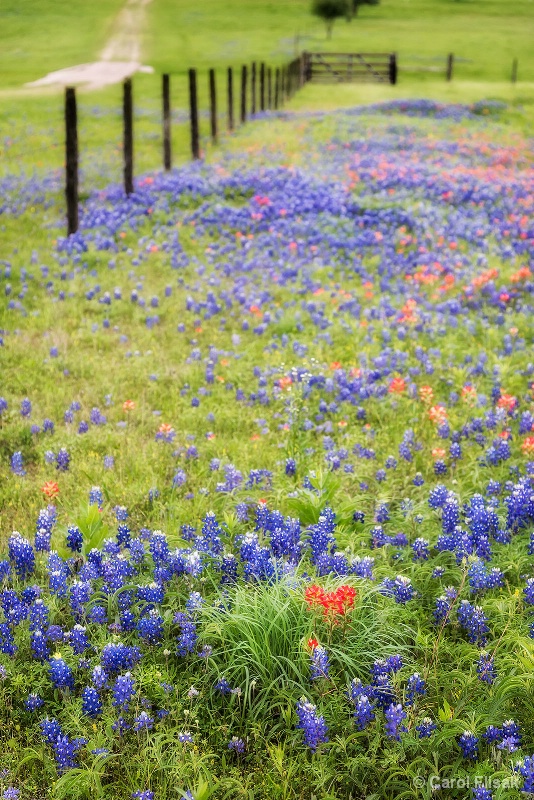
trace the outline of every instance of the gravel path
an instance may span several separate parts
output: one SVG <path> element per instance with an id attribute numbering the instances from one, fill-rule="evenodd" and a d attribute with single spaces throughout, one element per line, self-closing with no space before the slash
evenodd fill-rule
<path id="1" fill-rule="evenodd" d="M 27 84 L 28 87 L 67 86 L 65 85 L 87 84 L 89 88 L 95 89 L 119 82 L 139 71 L 151 73 L 153 68 L 141 65 L 141 34 L 145 19 L 145 10 L 150 0 L 128 0 L 119 13 L 114 24 L 114 31 L 101 53 L 98 61 L 71 67 L 52 72 L 42 78 Z"/>

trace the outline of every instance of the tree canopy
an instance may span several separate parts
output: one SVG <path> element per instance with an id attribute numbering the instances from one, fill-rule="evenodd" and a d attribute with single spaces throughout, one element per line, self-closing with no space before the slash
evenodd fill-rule
<path id="1" fill-rule="evenodd" d="M 312 13 L 321 18 L 325 22 L 327 34 L 327 38 L 331 37 L 333 25 L 336 19 L 340 17 L 345 17 L 349 22 L 358 12 L 360 5 L 378 5 L 381 0 L 312 0 Z"/>
<path id="2" fill-rule="evenodd" d="M 312 13 L 324 20 L 326 26 L 327 38 L 331 37 L 332 28 L 336 18 L 347 16 L 347 0 L 313 0 L 312 5 Z"/>

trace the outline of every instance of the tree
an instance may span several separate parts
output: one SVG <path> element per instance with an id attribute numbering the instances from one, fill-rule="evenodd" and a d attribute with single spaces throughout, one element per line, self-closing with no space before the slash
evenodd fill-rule
<path id="1" fill-rule="evenodd" d="M 327 38 L 331 38 L 333 25 L 336 18 L 347 16 L 347 0 L 313 0 L 312 5 L 312 13 L 325 21 Z"/>
<path id="2" fill-rule="evenodd" d="M 358 14 L 359 7 L 363 5 L 378 5 L 381 0 L 347 0 L 347 17 L 348 21 Z"/>

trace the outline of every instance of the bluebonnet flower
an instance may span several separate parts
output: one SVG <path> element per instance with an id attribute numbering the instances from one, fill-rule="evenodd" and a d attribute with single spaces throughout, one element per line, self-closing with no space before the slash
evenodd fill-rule
<path id="1" fill-rule="evenodd" d="M 534 755 L 525 757 L 523 761 L 518 763 L 515 768 L 518 773 L 524 778 L 523 786 L 521 787 L 521 791 L 528 794 L 534 792 Z"/>
<path id="2" fill-rule="evenodd" d="M 147 790 L 144 791 L 138 790 L 131 794 L 132 800 L 154 800 L 155 795 L 153 791 Z"/>
<path id="3" fill-rule="evenodd" d="M 9 787 L 4 790 L 2 796 L 2 800 L 18 800 L 20 794 L 20 790 L 14 787 Z"/>
<path id="4" fill-rule="evenodd" d="M 325 648 L 319 645 L 312 649 L 310 656 L 310 676 L 312 681 L 318 679 L 327 677 L 329 670 L 329 661 L 328 654 Z"/>
<path id="5" fill-rule="evenodd" d="M 384 710 L 393 703 L 395 699 L 395 695 L 389 674 L 381 674 L 373 679 L 373 689 L 372 693 L 378 707 Z"/>
<path id="6" fill-rule="evenodd" d="M 376 509 L 375 514 L 375 522 L 382 524 L 386 522 L 390 519 L 388 504 L 379 504 Z"/>
<path id="7" fill-rule="evenodd" d="M 60 736 L 62 735 L 62 730 L 58 721 L 54 719 L 45 718 L 40 724 L 42 736 L 47 742 L 52 743 Z"/>
<path id="8" fill-rule="evenodd" d="M 22 536 L 18 531 L 13 531 L 8 540 L 8 553 L 10 561 L 14 561 L 16 574 L 24 580 L 35 570 L 35 554 L 29 541 Z"/>
<path id="9" fill-rule="evenodd" d="M 12 473 L 21 477 L 26 475 L 26 470 L 24 469 L 22 451 L 15 451 L 11 457 L 11 469 Z"/>
<path id="10" fill-rule="evenodd" d="M 93 670 L 91 679 L 94 687 L 97 689 L 107 688 L 108 684 L 108 676 L 106 672 L 101 665 L 96 665 Z"/>
<path id="11" fill-rule="evenodd" d="M 149 730 L 153 728 L 154 723 L 154 719 L 148 715 L 147 711 L 142 711 L 139 716 L 135 718 L 133 727 L 134 731 Z"/>
<path id="12" fill-rule="evenodd" d="M 383 580 L 380 590 L 382 594 L 389 596 L 393 596 L 396 602 L 403 605 L 410 601 L 415 596 L 415 590 L 411 583 L 411 580 L 406 576 L 398 575 L 395 580 L 387 578 Z"/>
<path id="13" fill-rule="evenodd" d="M 78 526 L 73 525 L 69 525 L 67 529 L 67 546 L 74 552 L 81 552 L 83 544 L 83 536 Z"/>
<path id="14" fill-rule="evenodd" d="M 106 455 L 103 460 L 104 468 L 107 470 L 113 469 L 115 462 L 115 458 L 111 455 Z"/>
<path id="15" fill-rule="evenodd" d="M 309 702 L 304 696 L 297 704 L 297 713 L 298 721 L 296 727 L 304 731 L 304 740 L 306 745 L 315 753 L 319 744 L 328 742 L 327 729 L 324 717 L 318 714 L 316 706 Z"/>
<path id="16" fill-rule="evenodd" d="M 99 693 L 94 687 L 85 687 L 82 693 L 82 713 L 91 717 L 98 717 L 102 712 L 102 705 Z"/>
<path id="17" fill-rule="evenodd" d="M 375 560 L 373 557 L 367 556 L 362 557 L 356 556 L 350 563 L 350 571 L 355 575 L 362 578 L 366 578 L 370 580 L 374 580 L 372 571 Z"/>
<path id="18" fill-rule="evenodd" d="M 98 624 L 105 624 L 107 621 L 107 615 L 105 607 L 100 605 L 96 604 L 88 611 L 87 616 L 88 620 L 93 623 Z"/>
<path id="19" fill-rule="evenodd" d="M 493 800 L 493 796 L 492 792 L 488 789 L 484 787 L 476 787 L 471 791 L 473 791 L 472 800 Z"/>
<path id="20" fill-rule="evenodd" d="M 86 743 L 85 739 L 80 738 L 72 740 L 67 736 L 59 735 L 52 745 L 57 765 L 58 765 L 58 771 L 61 773 L 78 766 L 75 756 L 82 745 Z"/>
<path id="21" fill-rule="evenodd" d="M 164 587 L 154 582 L 147 585 L 139 585 L 137 588 L 137 598 L 151 604 L 158 604 L 163 602 L 165 595 L 165 591 Z M 142 548 L 142 543 L 140 543 Z"/>
<path id="22" fill-rule="evenodd" d="M 43 706 L 44 705 L 44 701 L 38 694 L 34 693 L 30 693 L 26 699 L 24 704 L 26 709 L 31 712 Z"/>
<path id="23" fill-rule="evenodd" d="M 129 646 L 122 643 L 111 643 L 105 645 L 102 651 L 101 658 L 101 665 L 106 672 L 111 673 L 119 672 L 122 668 L 131 669 L 137 664 L 141 657 L 141 653 L 138 647 L 134 646 Z"/>
<path id="24" fill-rule="evenodd" d="M 194 651 L 196 645 L 197 637 L 197 625 L 193 618 L 185 613 L 180 615 L 175 615 L 174 621 L 181 625 L 181 631 L 177 639 L 177 655 L 184 656 Z"/>
<path id="25" fill-rule="evenodd" d="M 44 455 L 44 459 L 46 464 L 52 464 L 56 462 L 56 454 L 51 450 L 47 450 Z"/>
<path id="26" fill-rule="evenodd" d="M 405 732 L 407 729 L 402 723 L 406 717 L 406 713 L 403 709 L 401 704 L 392 704 L 389 707 L 385 709 L 386 727 L 386 733 L 387 737 L 400 741 L 400 732 Z"/>
<path id="27" fill-rule="evenodd" d="M 148 643 L 154 644 L 161 640 L 163 636 L 163 619 L 155 610 L 151 610 L 146 617 L 142 617 L 137 624 L 137 629 L 140 637 Z"/>
<path id="28" fill-rule="evenodd" d="M 474 760 L 478 759 L 478 738 L 470 731 L 464 731 L 458 738 L 458 742 L 461 749 L 463 757 L 467 759 Z"/>
<path id="29" fill-rule="evenodd" d="M 245 744 L 244 740 L 234 735 L 228 744 L 228 749 L 233 752 L 239 755 L 243 754 L 245 750 Z"/>
<path id="30" fill-rule="evenodd" d="M 416 730 L 420 738 L 427 738 L 431 736 L 437 726 L 429 717 L 426 717 L 416 726 Z"/>
<path id="31" fill-rule="evenodd" d="M 477 666 L 477 673 L 480 680 L 490 685 L 494 683 L 497 675 L 494 663 L 494 657 L 490 655 L 485 651 L 480 654 Z"/>
<path id="32" fill-rule="evenodd" d="M 113 686 L 113 705 L 127 710 L 129 706 L 129 703 L 135 692 L 135 682 L 129 672 L 117 677 Z"/>
<path id="33" fill-rule="evenodd" d="M 20 408 L 20 413 L 22 417 L 27 418 L 31 415 L 32 410 L 32 406 L 31 402 L 27 397 L 21 401 Z"/>
<path id="34" fill-rule="evenodd" d="M 221 678 L 215 685 L 215 690 L 219 692 L 223 695 L 230 694 L 231 690 L 231 686 L 225 678 Z"/>
<path id="35" fill-rule="evenodd" d="M 178 737 L 180 742 L 185 744 L 189 743 L 193 743 L 194 740 L 192 735 L 189 731 L 185 730 L 185 731 L 180 732 Z"/>
<path id="36" fill-rule="evenodd" d="M 487 640 L 487 635 L 489 631 L 487 623 L 487 618 L 480 606 L 472 606 L 469 602 L 464 600 L 460 604 L 457 611 L 457 615 L 459 624 L 467 633 L 469 641 L 480 646 L 484 646 Z"/>
<path id="37" fill-rule="evenodd" d="M 70 455 L 65 448 L 61 448 L 58 452 L 56 456 L 56 469 L 60 471 L 68 471 L 70 463 Z"/>
<path id="38" fill-rule="evenodd" d="M 33 657 L 37 660 L 44 662 L 48 660 L 50 655 L 48 649 L 48 645 L 47 638 L 41 630 L 38 629 L 31 632 L 30 643 Z"/>
<path id="39" fill-rule="evenodd" d="M 529 578 L 523 592 L 525 602 L 529 605 L 534 605 L 534 578 Z"/>
<path id="40" fill-rule="evenodd" d="M 413 561 L 422 560 L 427 560 L 429 556 L 428 547 L 429 549 L 429 542 L 423 538 L 419 537 L 414 541 L 412 545 L 413 555 Z"/>
<path id="41" fill-rule="evenodd" d="M 49 663 L 49 676 L 53 684 L 57 688 L 74 690 L 74 677 L 70 668 L 62 658 L 54 657 Z"/>
<path id="42" fill-rule="evenodd" d="M 297 464 L 295 458 L 287 458 L 285 464 L 285 474 L 288 476 L 292 476 L 296 475 L 297 468 Z"/>
<path id="43" fill-rule="evenodd" d="M 368 696 L 364 694 L 360 694 L 355 701 L 355 706 L 354 717 L 358 730 L 363 730 L 375 719 L 374 708 Z"/>
<path id="44" fill-rule="evenodd" d="M 331 508 L 325 508 L 320 516 L 317 524 L 310 527 L 308 535 L 311 552 L 311 559 L 313 564 L 316 564 L 320 556 L 326 552 L 335 542 L 333 534 L 335 527 L 335 514 Z"/>
<path id="45" fill-rule="evenodd" d="M 425 681 L 420 677 L 419 673 L 414 673 L 408 678 L 406 700 L 407 705 L 412 705 L 414 702 L 417 695 L 422 695 L 426 694 Z"/>
<path id="46" fill-rule="evenodd" d="M 96 486 L 93 486 L 89 493 L 89 505 L 96 505 L 101 508 L 103 504 L 103 493 L 100 487 Z"/>

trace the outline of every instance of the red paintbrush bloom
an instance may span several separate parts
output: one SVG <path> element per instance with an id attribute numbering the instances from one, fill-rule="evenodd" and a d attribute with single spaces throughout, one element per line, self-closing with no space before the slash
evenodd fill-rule
<path id="1" fill-rule="evenodd" d="M 58 483 L 54 481 L 47 481 L 40 490 L 45 494 L 45 496 L 52 500 L 56 498 L 60 492 Z"/>

